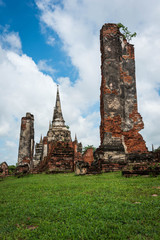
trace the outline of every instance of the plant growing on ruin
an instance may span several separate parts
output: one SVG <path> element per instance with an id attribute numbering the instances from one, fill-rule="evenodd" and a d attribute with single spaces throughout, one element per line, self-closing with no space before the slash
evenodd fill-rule
<path id="1" fill-rule="evenodd" d="M 121 28 L 122 33 L 127 41 L 131 41 L 132 38 L 137 36 L 137 33 L 136 32 L 132 33 L 128 30 L 128 27 L 125 27 L 122 23 L 118 23 L 117 25 L 120 31 Z"/>
<path id="2" fill-rule="evenodd" d="M 83 154 L 88 148 L 92 148 L 93 149 L 93 153 L 96 149 L 97 148 L 92 145 L 88 145 L 84 147 L 83 148 Z"/>

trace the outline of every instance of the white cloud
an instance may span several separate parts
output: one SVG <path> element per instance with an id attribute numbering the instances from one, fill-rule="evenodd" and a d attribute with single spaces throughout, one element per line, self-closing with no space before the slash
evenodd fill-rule
<path id="1" fill-rule="evenodd" d="M 78 69 L 80 78 L 75 82 L 74 86 L 68 80 L 61 79 L 64 86 L 82 111 L 88 111 L 90 106 L 98 101 L 99 97 L 100 77 L 100 62 L 99 39 L 99 31 L 102 25 L 107 22 L 121 22 L 128 27 L 130 31 L 139 33 L 134 41 L 136 52 L 136 65 L 137 85 L 139 109 L 145 124 L 145 128 L 142 132 L 149 148 L 152 142 L 157 148 L 160 144 L 159 139 L 160 131 L 159 127 L 160 97 L 157 90 L 160 88 L 160 71 L 159 67 L 160 57 L 160 49 L 159 45 L 160 33 L 159 26 L 160 16 L 159 12 L 160 8 L 160 2 L 156 0 L 151 4 L 149 0 L 145 1 L 139 1 L 115 0 L 111 1 L 101 0 L 84 0 L 80 1 L 76 0 L 69 0 L 61 1 L 61 4 L 56 4 L 52 1 L 36 0 L 37 5 L 41 11 L 40 18 L 44 28 L 49 28 L 56 32 L 62 41 L 64 50 L 70 58 L 72 63 Z"/>
<path id="2" fill-rule="evenodd" d="M 8 26 L 4 28 L 3 27 L 3 31 L 1 35 L 0 36 L 0 43 L 2 47 L 6 49 L 10 49 L 12 51 L 19 53 L 21 53 L 21 50 L 22 46 L 20 38 L 18 33 L 16 32 L 8 32 Z"/>
<path id="3" fill-rule="evenodd" d="M 38 140 L 41 133 L 45 135 L 48 129 L 48 121 L 52 118 L 53 100 L 55 98 L 56 90 L 56 85 L 53 81 L 52 78 L 40 72 L 37 66 L 32 59 L 24 54 L 19 55 L 19 54 L 10 50 L 2 49 L 0 46 L 0 86 L 1 84 L 0 93 L 1 98 L 0 105 L 0 135 L 3 136 L 3 142 L 1 141 L 1 145 L 3 145 L 3 152 L 1 148 L 0 159 L 4 159 L 5 155 L 7 155 L 9 161 L 12 161 L 12 163 L 16 163 L 17 159 L 18 146 L 19 142 L 20 124 L 21 117 L 25 116 L 26 112 L 31 112 L 35 117 L 35 125 L 36 141 Z M 12 151 L 10 151 L 11 141 L 15 143 L 17 147 Z"/>
<path id="4" fill-rule="evenodd" d="M 52 74 L 56 71 L 49 65 L 47 60 L 40 60 L 38 63 L 38 68 L 40 71 L 44 71 L 49 73 Z"/>
<path id="5" fill-rule="evenodd" d="M 160 117 L 160 97 L 159 93 L 160 85 L 160 71 L 159 67 L 160 57 L 160 48 L 158 39 L 160 39 L 160 31 L 156 26 L 148 27 L 148 29 L 144 29 L 143 34 L 139 34 L 139 37 L 135 39 L 136 50 L 137 68 L 137 86 L 138 90 L 139 110 L 143 117 L 145 124 L 145 128 L 142 132 L 146 141 L 148 146 L 152 146 L 152 142 L 157 148 L 160 144 L 160 142 L 159 135 L 160 137 L 160 132 L 158 124 L 158 120 Z"/>
<path id="6" fill-rule="evenodd" d="M 63 46 L 64 49 L 70 57 L 72 64 L 78 69 L 80 78 L 75 82 L 72 95 L 75 91 L 77 96 L 79 96 L 80 102 L 78 106 L 82 109 L 86 109 L 87 111 L 87 106 L 90 106 L 99 100 L 99 91 L 96 90 L 100 88 L 100 70 L 99 72 L 100 65 L 99 38 L 98 30 L 94 36 L 93 29 L 90 29 L 88 25 L 83 22 L 83 11 L 81 15 L 82 10 L 77 1 L 65 1 L 65 6 L 62 10 L 58 5 L 52 5 L 50 1 L 37 1 L 38 6 L 42 11 L 41 19 L 47 26 L 56 31 L 61 39 L 64 45 Z M 79 11 L 79 13 L 75 13 Z M 82 16 L 81 18 L 78 16 Z"/>
<path id="7" fill-rule="evenodd" d="M 0 136 L 6 135 L 9 131 L 10 128 L 9 123 L 6 122 L 2 119 L 0 127 Z"/>
<path id="8" fill-rule="evenodd" d="M 49 36 L 46 42 L 48 45 L 53 46 L 54 46 L 55 42 L 55 38 L 51 36 Z"/>

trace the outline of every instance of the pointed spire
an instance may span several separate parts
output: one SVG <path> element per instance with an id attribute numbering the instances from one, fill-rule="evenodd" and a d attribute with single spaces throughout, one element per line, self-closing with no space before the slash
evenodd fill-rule
<path id="1" fill-rule="evenodd" d="M 50 120 L 49 122 L 49 130 L 53 129 L 52 128 L 52 125 Z"/>
<path id="2" fill-rule="evenodd" d="M 75 141 L 78 142 L 77 139 L 77 135 L 75 133 Z"/>
<path id="3" fill-rule="evenodd" d="M 42 135 L 41 133 L 40 141 L 41 145 L 43 143 L 42 139 Z"/>
<path id="4" fill-rule="evenodd" d="M 59 89 L 59 85 L 57 85 L 57 93 L 56 102 L 54 110 L 52 125 L 53 126 L 64 126 L 65 121 L 64 121 L 62 113 L 60 100 Z"/>

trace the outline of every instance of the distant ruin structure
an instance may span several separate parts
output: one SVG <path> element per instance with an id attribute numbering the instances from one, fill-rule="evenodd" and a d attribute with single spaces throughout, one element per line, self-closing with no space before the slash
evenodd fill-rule
<path id="1" fill-rule="evenodd" d="M 1 177 L 6 176 L 9 174 L 8 164 L 6 162 L 2 162 L 0 165 L 0 177 L 3 176 Z"/>
<path id="2" fill-rule="evenodd" d="M 17 172 L 23 173 L 25 171 L 36 173 L 45 171 L 50 172 L 73 172 L 75 168 L 75 162 L 82 158 L 82 144 L 78 142 L 76 135 L 73 142 L 71 138 L 71 133 L 68 126 L 65 125 L 65 123 L 62 112 L 60 98 L 59 89 L 57 85 L 57 93 L 55 106 L 53 112 L 53 118 L 49 125 L 49 129 L 46 136 L 42 138 L 41 136 L 40 140 L 35 146 L 35 155 L 34 152 L 34 117 L 31 113 L 26 113 L 26 117 L 22 117 L 21 124 L 20 138 L 19 145 L 18 163 Z"/>
<path id="3" fill-rule="evenodd" d="M 59 91 L 57 86 L 57 94 L 56 101 L 53 113 L 53 117 L 52 121 L 49 125 L 49 129 L 46 136 L 42 139 L 41 135 L 40 142 L 36 143 L 35 150 L 35 155 L 34 152 L 34 116 L 30 113 L 26 113 L 26 117 L 22 117 L 21 124 L 20 138 L 19 145 L 18 164 L 17 171 L 22 173 L 27 171 L 34 172 L 41 172 L 45 171 L 52 172 L 73 172 L 76 161 L 82 158 L 82 144 L 78 142 L 76 135 L 73 142 L 71 138 L 71 133 L 68 126 L 65 125 L 65 123 L 62 112 Z"/>
<path id="4" fill-rule="evenodd" d="M 71 138 L 71 133 L 68 126 L 65 125 L 65 123 L 62 112 L 58 85 L 57 88 L 57 92 L 56 101 L 53 113 L 53 117 L 52 121 L 49 125 L 49 129 L 46 136 L 43 139 L 41 138 L 40 142 L 36 144 L 35 154 L 34 161 L 34 167 L 36 167 L 36 171 L 41 172 L 45 171 L 52 172 L 73 172 L 74 170 L 75 161 L 82 156 L 81 153 L 82 149 L 81 144 L 80 142 L 79 144 L 76 137 L 74 142 Z"/>
<path id="5" fill-rule="evenodd" d="M 33 161 L 34 147 L 34 116 L 30 113 L 26 113 L 26 116 L 24 117 L 22 117 L 21 122 L 20 137 L 19 144 L 18 161 L 18 165 L 22 165 L 27 163 L 31 166 Z"/>

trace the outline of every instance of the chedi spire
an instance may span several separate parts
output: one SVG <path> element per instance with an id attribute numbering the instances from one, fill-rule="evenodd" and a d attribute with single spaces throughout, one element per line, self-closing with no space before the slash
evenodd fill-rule
<path id="1" fill-rule="evenodd" d="M 47 134 L 48 138 L 48 142 L 53 141 L 71 141 L 71 134 L 66 125 L 62 114 L 60 98 L 59 89 L 58 84 L 57 86 L 57 92 L 56 101 L 54 109 L 52 124 L 49 124 L 49 130 Z"/>
<path id="2" fill-rule="evenodd" d="M 75 141 L 78 142 L 76 133 L 75 136 Z"/>
<path id="3" fill-rule="evenodd" d="M 42 144 L 43 142 L 42 138 L 42 134 L 41 133 L 40 142 L 38 143 Z"/>
<path id="4" fill-rule="evenodd" d="M 52 123 L 53 128 L 55 126 L 63 126 L 65 125 L 65 121 L 64 121 L 62 113 L 61 106 L 59 91 L 59 87 L 57 84 L 57 94 L 55 106 L 54 111 Z"/>

